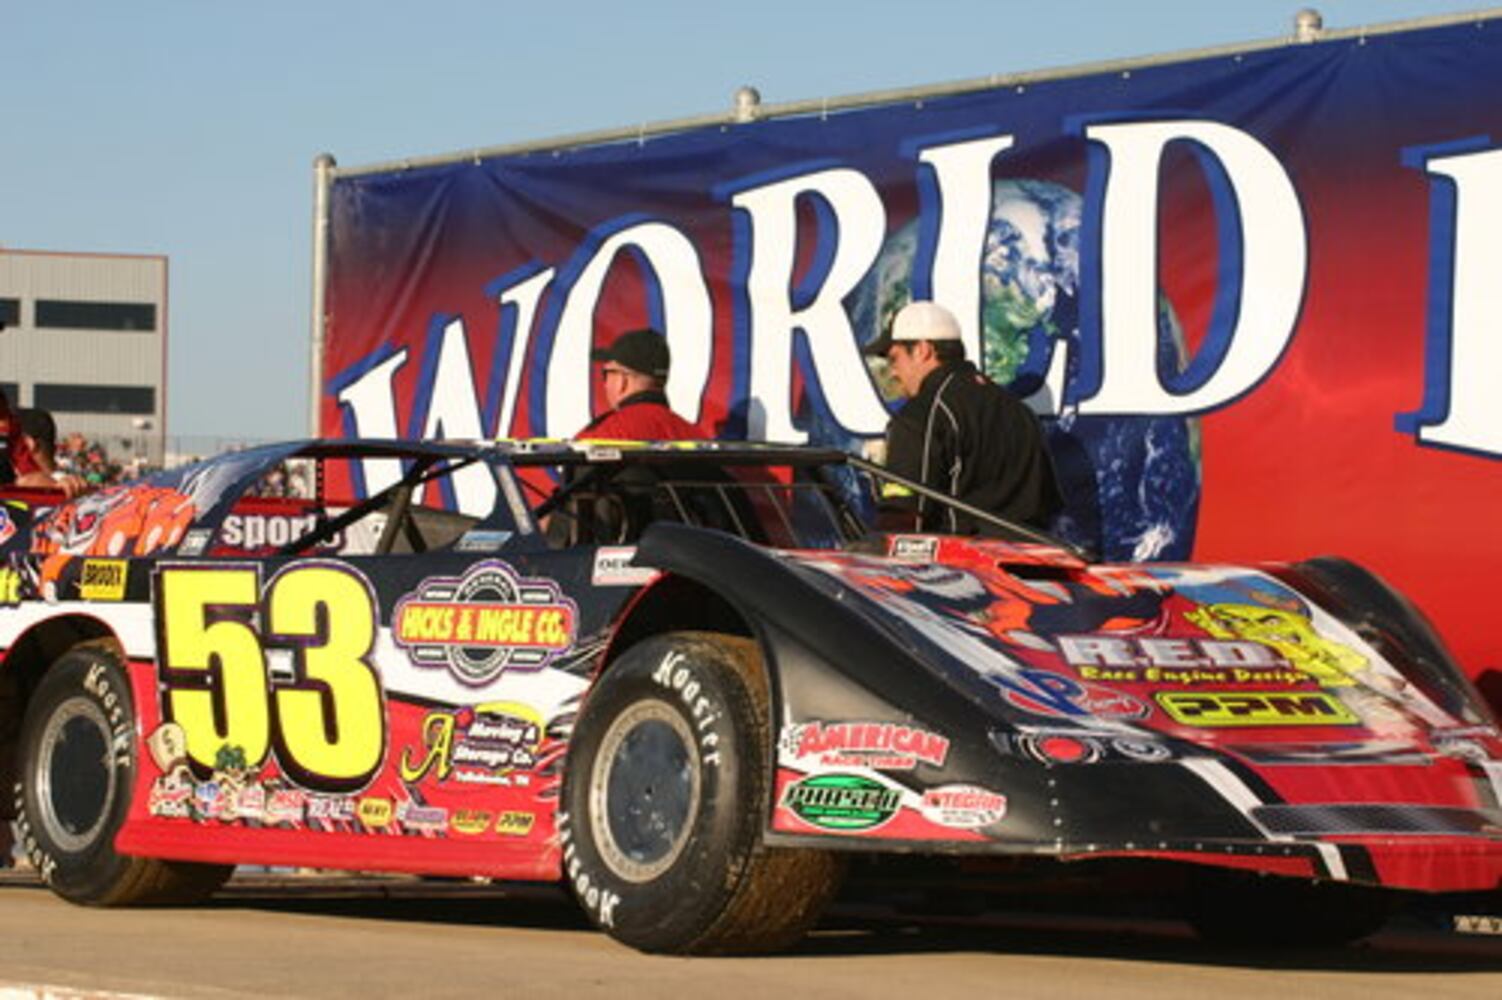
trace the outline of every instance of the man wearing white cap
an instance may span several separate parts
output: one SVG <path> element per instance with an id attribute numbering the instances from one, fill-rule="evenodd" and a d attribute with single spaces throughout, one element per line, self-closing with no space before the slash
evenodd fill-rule
<path id="1" fill-rule="evenodd" d="M 947 309 L 933 302 L 911 302 L 897 313 L 887 331 L 865 348 L 865 353 L 886 357 L 893 375 L 908 400 L 888 424 L 886 464 L 892 471 L 1012 521 L 1042 527 L 1062 503 L 1038 419 L 1021 401 L 983 375 L 966 357 L 958 321 Z M 920 530 L 965 534 L 992 533 L 989 526 L 893 484 L 884 484 L 880 503 L 883 522 L 905 521 Z"/>

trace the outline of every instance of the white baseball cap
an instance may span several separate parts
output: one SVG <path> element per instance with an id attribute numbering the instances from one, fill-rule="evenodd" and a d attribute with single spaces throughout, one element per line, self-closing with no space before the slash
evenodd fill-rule
<path id="1" fill-rule="evenodd" d="M 888 330 L 864 348 L 864 353 L 874 355 L 885 355 L 894 342 L 935 341 L 960 341 L 962 337 L 958 321 L 951 312 L 939 304 L 928 301 L 915 301 L 909 303 L 899 310 L 893 319 Z"/>

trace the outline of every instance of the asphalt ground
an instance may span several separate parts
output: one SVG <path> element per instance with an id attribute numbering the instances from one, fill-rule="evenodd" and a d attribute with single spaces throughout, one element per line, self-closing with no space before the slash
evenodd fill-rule
<path id="1" fill-rule="evenodd" d="M 1052 997 L 1192 998 L 1278 997 L 1365 1000 L 1382 997 L 1502 998 L 1502 934 L 1455 933 L 1452 914 L 1439 909 L 1400 912 L 1377 936 L 1345 949 L 1239 951 L 1204 946 L 1176 919 L 1093 912 L 1087 900 L 1045 913 L 1018 909 L 959 914 L 905 912 L 879 902 L 840 903 L 800 947 L 785 956 L 689 960 L 637 954 L 591 929 L 573 903 L 554 886 L 481 884 L 459 881 L 241 873 L 209 903 L 181 909 L 101 910 L 73 906 L 54 897 L 27 872 L 0 873 L 0 1000 L 43 997 L 461 997 L 581 997 L 843 998 Z"/>

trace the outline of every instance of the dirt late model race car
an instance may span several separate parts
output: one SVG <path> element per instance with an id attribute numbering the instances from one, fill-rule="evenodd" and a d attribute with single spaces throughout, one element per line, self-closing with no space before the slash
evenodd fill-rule
<path id="1" fill-rule="evenodd" d="M 848 860 L 921 861 L 962 885 L 1040 867 L 1079 873 L 1123 862 L 1230 878 L 1291 905 L 1264 921 L 1243 895 L 1219 894 L 1194 917 L 1201 931 L 1352 937 L 1373 929 L 1382 909 L 1342 890 L 1494 891 L 1502 880 L 1502 742 L 1490 714 L 1420 616 L 1372 575 L 1339 559 L 1270 567 L 1091 564 L 1066 545 L 996 521 L 988 538 L 870 532 L 851 499 L 878 470 L 839 452 L 729 444 L 671 446 L 308 442 L 237 452 L 67 502 L 17 494 L 0 507 L 3 768 L 17 791 L 6 813 L 45 882 L 68 900 L 99 905 L 186 901 L 212 893 L 240 863 L 565 881 L 595 924 L 642 950 L 687 953 L 768 950 L 796 941 L 832 895 Z"/>

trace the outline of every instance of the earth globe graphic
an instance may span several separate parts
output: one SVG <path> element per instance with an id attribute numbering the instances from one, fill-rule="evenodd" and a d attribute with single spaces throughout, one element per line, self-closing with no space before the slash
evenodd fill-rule
<path id="1" fill-rule="evenodd" d="M 1202 483 L 1197 420 L 1180 416 L 1092 416 L 1060 401 L 1079 367 L 1079 320 L 1081 197 L 1067 187 L 1039 179 L 1005 179 L 994 182 L 981 276 L 982 369 L 1024 400 L 1041 415 L 1066 505 L 1049 529 L 1107 560 L 1182 560 L 1191 556 Z M 858 338 L 868 343 L 912 297 L 911 280 L 920 245 L 916 219 L 888 236 L 875 266 L 847 301 Z M 1180 372 L 1186 361 L 1185 337 L 1170 302 L 1158 296 L 1158 370 Z M 823 415 L 809 425 L 812 439 L 858 451 L 864 442 Z M 881 359 L 873 359 L 872 376 L 892 406 L 897 403 Z M 1054 353 L 1064 352 L 1063 379 L 1047 377 Z"/>

